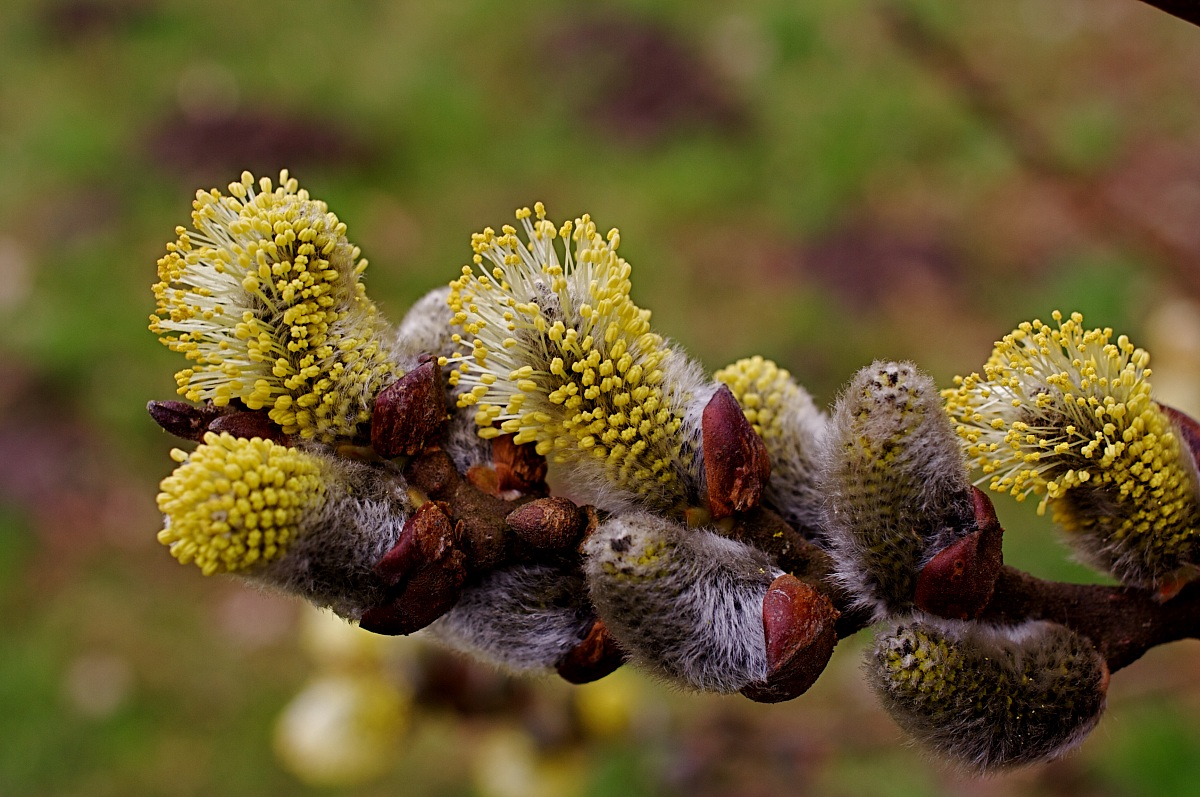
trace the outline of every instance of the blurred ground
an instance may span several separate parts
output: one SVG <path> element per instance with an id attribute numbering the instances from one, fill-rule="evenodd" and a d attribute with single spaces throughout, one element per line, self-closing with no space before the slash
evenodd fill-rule
<path id="1" fill-rule="evenodd" d="M 1151 351 L 1164 400 L 1200 412 L 1200 31 L 1132 0 L 1021 0 L 1005 3 L 908 0 L 889 18 L 869 1 L 611 2 L 344 3 L 135 0 L 10 0 L 0 5 L 0 649 L 0 795 L 282 795 L 341 792 L 299 782 L 272 752 L 275 719 L 325 664 L 298 636 L 299 606 L 180 568 L 154 540 L 156 482 L 170 470 L 169 441 L 144 414 L 146 400 L 173 397 L 176 359 L 145 330 L 156 261 L 198 187 L 223 186 L 246 168 L 269 174 L 285 166 L 338 213 L 370 261 L 369 291 L 394 319 L 424 291 L 457 275 L 472 230 L 509 221 L 514 208 L 542 198 L 555 219 L 590 211 L 602 226 L 620 225 L 639 303 L 654 310 L 656 325 L 713 368 L 754 352 L 777 359 L 826 403 L 854 370 L 876 357 L 915 359 L 942 381 L 980 367 L 993 341 L 1020 320 L 1061 308 L 1122 330 Z M 888 795 L 960 794 L 966 781 L 909 750 L 863 689 L 855 665 L 864 639 L 841 644 L 830 670 L 809 695 L 783 707 L 673 694 L 628 673 L 586 690 L 505 681 L 401 641 L 375 662 L 403 686 L 406 724 L 389 765 L 353 794 Z M 978 795 L 1192 795 L 1200 778 L 1200 667 L 1193 642 L 1158 650 L 1115 679 L 1108 716 L 1080 753 L 1064 762 L 969 786 Z M 1084 578 L 1027 506 L 1001 505 L 1008 561 L 1045 576 Z"/>

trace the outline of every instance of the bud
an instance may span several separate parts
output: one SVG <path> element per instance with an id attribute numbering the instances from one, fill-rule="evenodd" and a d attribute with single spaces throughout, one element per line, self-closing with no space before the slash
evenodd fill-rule
<path id="1" fill-rule="evenodd" d="M 597 618 L 582 641 L 556 663 L 556 671 L 565 681 L 576 685 L 590 683 L 604 678 L 619 668 L 625 662 L 625 655 L 603 622 Z"/>
<path id="2" fill-rule="evenodd" d="M 417 366 L 376 395 L 371 426 L 371 442 L 374 449 L 381 457 L 390 458 L 415 455 L 439 438 L 447 423 L 445 396 L 438 367 L 434 362 L 426 361 Z"/>
<path id="3" fill-rule="evenodd" d="M 536 550 L 566 550 L 576 546 L 584 534 L 588 521 L 587 514 L 568 499 L 557 497 L 546 497 L 524 504 L 511 512 L 506 518 L 507 523 L 516 536 Z"/>
<path id="4" fill-rule="evenodd" d="M 1196 464 L 1178 418 L 1151 399 L 1149 355 L 1109 329 L 1086 329 L 1078 312 L 1067 319 L 1055 311 L 1055 327 L 1038 321 L 1024 323 L 998 343 L 983 372 L 954 380 L 958 388 L 945 391 L 948 407 L 969 458 L 990 480 L 990 489 L 1024 499 L 1031 494 L 1042 496 L 1039 513 L 1049 506 L 1055 520 L 1069 532 L 1066 539 L 1084 560 L 1130 585 L 1169 590 L 1194 572 L 1200 560 L 1200 486 Z"/>
<path id="5" fill-rule="evenodd" d="M 792 524 L 810 535 L 818 531 L 824 522 L 823 506 L 826 499 L 817 484 L 820 443 L 828 420 L 814 404 L 808 393 L 794 381 L 788 371 L 779 369 L 774 362 L 756 356 L 741 360 L 715 373 L 716 380 L 728 386 L 739 403 L 747 420 L 762 439 L 770 458 L 771 474 L 764 496 L 764 505 L 779 513 Z"/>
<path id="6" fill-rule="evenodd" d="M 923 567 L 918 577 L 914 597 L 917 608 L 947 619 L 974 619 L 982 613 L 992 597 L 999 572 L 1003 565 L 1002 545 L 1003 529 L 999 524 L 991 500 L 981 491 L 973 486 L 975 517 L 974 530 L 938 551 Z"/>
<path id="7" fill-rule="evenodd" d="M 198 442 L 202 440 L 205 433 L 209 431 L 209 424 L 221 415 L 223 410 L 209 404 L 198 406 L 179 401 L 150 401 L 147 406 L 147 411 L 158 425 L 167 432 L 181 439 Z"/>
<path id="8" fill-rule="evenodd" d="M 236 437 L 247 438 L 260 437 L 284 445 L 288 444 L 288 438 L 279 426 L 272 422 L 265 411 L 243 412 L 234 411 L 222 414 L 212 420 L 208 427 L 210 431 L 220 433 L 226 432 Z"/>
<path id="9" fill-rule="evenodd" d="M 744 695 L 757 702 L 772 703 L 795 699 L 814 684 L 827 665 L 837 641 L 835 626 L 839 614 L 826 596 L 786 572 L 774 580 L 764 598 L 763 609 L 768 674 L 762 683 L 751 684 L 741 690 Z"/>
<path id="10" fill-rule="evenodd" d="M 762 552 L 704 529 L 689 529 L 668 519 L 644 513 L 629 513 L 604 520 L 584 542 L 585 568 L 591 599 L 605 625 L 634 662 L 681 685 L 699 690 L 730 693 L 766 679 L 769 673 L 763 615 L 763 600 L 772 581 L 781 573 Z"/>
<path id="11" fill-rule="evenodd" d="M 720 519 L 730 516 L 736 511 L 748 511 L 758 506 L 771 473 L 770 461 L 763 442 L 743 414 L 741 408 L 727 386 L 722 385 L 707 403 L 702 414 L 702 442 L 708 505 L 713 519 Z"/>
<path id="12" fill-rule="evenodd" d="M 977 529 L 973 494 L 958 441 L 942 408 L 941 399 L 933 381 L 910 364 L 877 362 L 861 370 L 836 401 L 826 441 L 820 484 L 828 497 L 826 531 L 838 578 L 861 605 L 872 609 L 877 619 L 911 609 L 920 571 L 938 552 Z"/>
<path id="13" fill-rule="evenodd" d="M 1061 625 L 1045 622 L 1029 622 L 1014 628 L 948 621 L 911 621 L 878 638 L 864 670 L 888 712 L 914 739 L 953 762 L 981 773 L 1054 759 L 1076 747 L 1097 724 L 1105 705 L 1108 671 L 1104 661 L 1089 641 Z"/>

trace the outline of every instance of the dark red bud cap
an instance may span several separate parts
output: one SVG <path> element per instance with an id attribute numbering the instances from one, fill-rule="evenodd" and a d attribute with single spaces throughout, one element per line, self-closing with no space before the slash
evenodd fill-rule
<path id="1" fill-rule="evenodd" d="M 272 422 L 265 411 L 240 411 L 221 415 L 213 419 L 208 427 L 209 431 L 220 433 L 224 432 L 239 438 L 250 439 L 256 437 L 282 444 L 286 444 L 288 437 L 279 426 Z"/>
<path id="2" fill-rule="evenodd" d="M 566 681 L 573 684 L 581 684 L 593 682 L 610 674 L 621 666 L 625 660 L 625 656 L 601 620 L 596 618 L 584 639 L 567 653 L 556 665 L 557 672 Z"/>
<path id="3" fill-rule="evenodd" d="M 747 420 L 741 407 L 727 386 L 722 385 L 710 400 L 702 413 L 702 441 L 709 508 L 715 520 L 727 517 L 738 511 L 746 511 L 758 506 L 770 475 L 770 463 L 765 445 Z"/>
<path id="4" fill-rule="evenodd" d="M 371 445 L 381 457 L 411 456 L 419 453 L 440 436 L 447 422 L 447 414 L 440 370 L 432 360 L 423 363 L 397 380 L 378 394 L 375 401 L 371 424 Z"/>
<path id="5" fill-rule="evenodd" d="M 763 612 L 768 674 L 764 681 L 747 686 L 740 691 L 743 695 L 756 702 L 773 703 L 794 699 L 811 687 L 826 667 L 837 641 L 835 624 L 839 614 L 827 597 L 790 574 L 784 574 L 775 579 L 764 597 Z"/>
<path id="6" fill-rule="evenodd" d="M 460 529 L 451 519 L 444 505 L 433 500 L 421 505 L 407 520 L 396 544 L 374 567 L 375 572 L 390 586 L 396 586 L 429 563 L 442 560 L 453 550 L 459 547 Z"/>
<path id="7" fill-rule="evenodd" d="M 154 421 L 167 432 L 179 438 L 191 441 L 202 441 L 204 433 L 209 430 L 209 425 L 222 411 L 211 405 L 195 406 L 184 401 L 150 401 L 146 409 Z"/>
<path id="8" fill-rule="evenodd" d="M 382 605 L 365 611 L 359 625 L 366 630 L 383 635 L 407 635 L 426 627 L 452 608 L 461 596 L 466 577 L 465 556 L 461 550 L 448 550 L 443 557 L 420 568 L 408 579 L 402 590 Z"/>
<path id="9" fill-rule="evenodd" d="M 925 565 L 918 577 L 914 600 L 917 607 L 932 614 L 949 619 L 976 619 L 991 600 L 997 578 L 1003 564 L 1002 545 L 1003 530 L 999 523 L 991 500 L 980 489 L 972 487 L 976 529 L 940 551 Z"/>

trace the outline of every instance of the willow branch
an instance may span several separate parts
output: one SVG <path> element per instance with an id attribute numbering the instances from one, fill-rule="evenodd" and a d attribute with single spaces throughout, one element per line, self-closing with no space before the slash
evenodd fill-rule
<path id="1" fill-rule="evenodd" d="M 1146 4 L 1158 9 L 1166 13 L 1196 25 L 1200 26 L 1200 3 L 1196 0 L 1141 0 Z"/>
<path id="2" fill-rule="evenodd" d="M 1191 584 L 1169 601 L 1161 602 L 1148 590 L 1123 587 L 1070 584 L 1043 580 L 1006 565 L 1000 572 L 992 598 L 980 620 L 1013 626 L 1029 620 L 1054 621 L 1090 638 L 1114 672 L 1131 664 L 1153 647 L 1186 638 L 1200 638 L 1200 583 Z M 451 517 L 464 523 L 469 535 L 484 541 L 493 565 L 535 561 L 548 555 L 523 545 L 497 546 L 494 540 L 520 538 L 508 521 L 514 510 L 528 502 L 527 497 L 510 501 L 487 494 L 455 471 L 442 452 L 435 451 L 413 458 L 404 471 L 411 485 L 448 504 Z M 729 535 L 767 551 L 783 569 L 823 593 L 841 614 L 836 628 L 839 639 L 848 638 L 871 625 L 870 616 L 855 606 L 851 595 L 832 580 L 832 561 L 826 552 L 770 510 L 758 509 L 736 516 Z M 565 562 L 579 556 L 573 549 L 552 554 Z"/>

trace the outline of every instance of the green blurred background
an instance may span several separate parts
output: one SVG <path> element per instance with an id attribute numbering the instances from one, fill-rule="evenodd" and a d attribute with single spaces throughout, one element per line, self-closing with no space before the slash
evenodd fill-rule
<path id="1" fill-rule="evenodd" d="M 1200 413 L 1200 30 L 1131 0 L 907 0 L 888 6 L 857 0 L 514 2 L 8 0 L 0 6 L 0 642 L 0 795 L 796 795 L 1195 795 L 1200 778 L 1200 664 L 1190 643 L 1157 650 L 1114 679 L 1108 716 L 1078 754 L 1058 763 L 975 784 L 910 749 L 861 684 L 856 665 L 867 636 L 841 644 L 830 669 L 809 695 L 782 707 L 674 693 L 625 671 L 588 689 L 506 680 L 404 640 L 355 654 L 300 629 L 320 626 L 292 602 L 179 567 L 156 542 L 155 484 L 171 470 L 170 441 L 144 414 L 146 400 L 172 398 L 177 360 L 146 331 L 156 260 L 188 216 L 193 191 L 286 167 L 340 216 L 370 261 L 369 291 L 392 318 L 468 260 L 470 231 L 508 221 L 514 208 L 542 198 L 556 220 L 589 211 L 602 227 L 621 226 L 622 252 L 634 267 L 634 300 L 654 310 L 656 325 L 712 368 L 757 352 L 779 361 L 826 404 L 855 369 L 877 357 L 914 359 L 941 381 L 980 368 L 994 340 L 1021 320 L 1060 308 L 1121 330 L 1152 351 L 1161 397 Z M 384 760 L 334 778 L 313 775 L 277 739 L 276 721 L 295 696 L 330 672 L 385 679 L 399 707 Z M 1043 576 L 1084 580 L 1031 506 L 1000 504 L 1008 561 Z"/>

